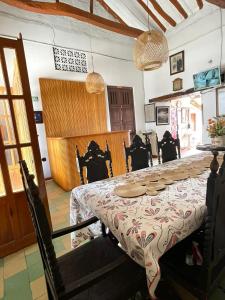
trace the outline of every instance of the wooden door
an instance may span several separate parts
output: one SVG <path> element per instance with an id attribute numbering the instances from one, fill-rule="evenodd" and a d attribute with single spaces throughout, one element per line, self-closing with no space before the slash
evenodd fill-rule
<path id="1" fill-rule="evenodd" d="M 17 40 L 0 38 L 0 258 L 34 242 L 35 238 L 34 232 L 24 192 L 19 167 L 19 160 L 25 159 L 29 168 L 30 172 L 34 174 L 40 189 L 41 196 L 45 203 L 48 215 L 49 214 L 47 202 L 46 191 L 42 168 L 41 160 L 35 123 L 28 77 L 22 39 L 21 37 Z"/>
<path id="2" fill-rule="evenodd" d="M 118 87 L 108 86 L 108 93 L 109 109 L 110 115 L 111 129 L 112 131 L 125 130 L 130 130 L 132 136 L 133 135 L 134 135 L 136 130 L 135 127 L 134 103 L 133 100 L 133 89 L 129 87 Z"/>

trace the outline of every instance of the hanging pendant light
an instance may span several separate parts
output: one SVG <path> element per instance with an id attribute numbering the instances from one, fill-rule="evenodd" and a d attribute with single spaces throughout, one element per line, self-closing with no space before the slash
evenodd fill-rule
<path id="1" fill-rule="evenodd" d="M 91 34 L 90 36 L 90 45 L 91 51 L 92 67 L 93 71 L 88 73 L 86 78 L 86 82 L 85 83 L 87 92 L 91 94 L 101 94 L 103 91 L 104 93 L 105 85 L 104 80 L 102 76 L 98 73 L 94 71 L 93 53 L 92 49 Z"/>
<path id="2" fill-rule="evenodd" d="M 86 80 L 86 89 L 88 93 L 96 94 L 100 94 L 104 91 L 105 87 L 104 81 L 101 75 L 100 74 L 93 71 L 94 72 L 88 73 Z"/>
<path id="3" fill-rule="evenodd" d="M 134 55 L 134 62 L 137 68 L 138 69 L 143 71 L 154 70 L 160 68 L 164 62 L 165 63 L 168 59 L 169 52 L 168 50 L 168 46 L 166 38 L 162 32 L 153 29 L 145 32 L 140 35 L 137 39 L 135 43 L 133 57 Z"/>
<path id="4" fill-rule="evenodd" d="M 135 42 L 133 53 L 133 57 L 136 68 L 142 71 L 146 71 L 153 70 L 160 68 L 168 59 L 169 53 L 167 40 L 164 34 L 160 31 L 154 29 L 150 29 L 150 25 L 149 14 L 147 14 L 148 20 L 148 31 L 144 32 L 139 36 Z M 147 8 L 148 6 L 148 0 L 147 1 Z"/>

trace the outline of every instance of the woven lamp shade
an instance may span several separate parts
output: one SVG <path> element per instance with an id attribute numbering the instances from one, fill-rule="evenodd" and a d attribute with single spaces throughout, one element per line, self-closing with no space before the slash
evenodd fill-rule
<path id="1" fill-rule="evenodd" d="M 86 89 L 88 93 L 96 94 L 100 94 L 104 91 L 105 87 L 105 85 L 104 81 L 102 77 L 99 73 L 94 72 L 87 74 L 86 83 Z"/>
<path id="2" fill-rule="evenodd" d="M 168 50 L 168 46 L 166 38 L 162 32 L 155 30 L 151 30 L 141 34 L 137 39 L 135 43 L 133 55 L 134 57 L 134 61 L 137 68 L 138 69 L 143 71 L 152 70 L 156 69 L 162 67 L 160 66 L 168 60 L 169 51 Z"/>

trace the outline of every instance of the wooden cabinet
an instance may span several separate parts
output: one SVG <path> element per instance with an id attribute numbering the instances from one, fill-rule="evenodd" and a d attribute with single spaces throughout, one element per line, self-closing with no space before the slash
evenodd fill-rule
<path id="1" fill-rule="evenodd" d="M 81 156 L 87 151 L 87 147 L 91 140 L 95 140 L 100 146 L 103 151 L 106 146 L 106 140 L 108 144 L 111 152 L 112 158 L 112 164 L 113 172 L 114 176 L 120 175 L 126 173 L 126 169 L 124 149 L 123 142 L 125 141 L 128 146 L 129 142 L 129 131 L 119 131 L 117 132 L 109 132 L 79 136 L 67 137 L 58 137 L 47 138 L 50 163 L 51 171 L 53 179 L 65 190 L 68 191 L 75 187 L 80 185 L 80 178 L 79 173 L 76 162 L 76 145 L 78 146 Z"/>

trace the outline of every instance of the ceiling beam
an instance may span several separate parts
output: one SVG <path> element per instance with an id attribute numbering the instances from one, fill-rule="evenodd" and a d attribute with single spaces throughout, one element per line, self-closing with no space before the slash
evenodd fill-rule
<path id="1" fill-rule="evenodd" d="M 177 0 L 170 0 L 170 1 L 175 7 L 182 16 L 186 19 L 188 18 L 188 15 L 184 9 L 181 5 Z"/>
<path id="2" fill-rule="evenodd" d="M 199 8 L 200 9 L 204 8 L 203 7 L 203 1 L 201 0 L 196 0 Z"/>
<path id="3" fill-rule="evenodd" d="M 167 21 L 170 25 L 174 27 L 176 26 L 176 22 L 168 15 L 156 1 L 157 0 L 149 0 L 150 2 L 153 6 L 156 11 Z"/>
<path id="4" fill-rule="evenodd" d="M 217 6 L 221 8 L 225 8 L 225 1 L 223 0 L 205 0 L 208 2 Z"/>
<path id="5" fill-rule="evenodd" d="M 103 0 L 97 0 L 104 9 L 117 20 L 122 24 L 124 25 L 128 25 L 120 18 L 120 16 L 116 14 L 114 10 L 112 10 L 110 6 Z"/>
<path id="6" fill-rule="evenodd" d="M 137 1 L 145 10 L 148 14 L 161 29 L 165 32 L 166 30 L 165 26 L 161 23 L 159 19 L 155 16 L 146 4 L 141 0 L 137 0 Z"/>
<path id="7" fill-rule="evenodd" d="M 34 1 L 6 0 L 0 0 L 9 5 L 31 12 L 43 14 L 72 17 L 80 21 L 88 23 L 113 32 L 132 37 L 136 37 L 140 35 L 143 31 L 136 28 L 130 27 L 104 18 L 90 13 L 73 6 L 63 3 L 54 3 Z"/>

